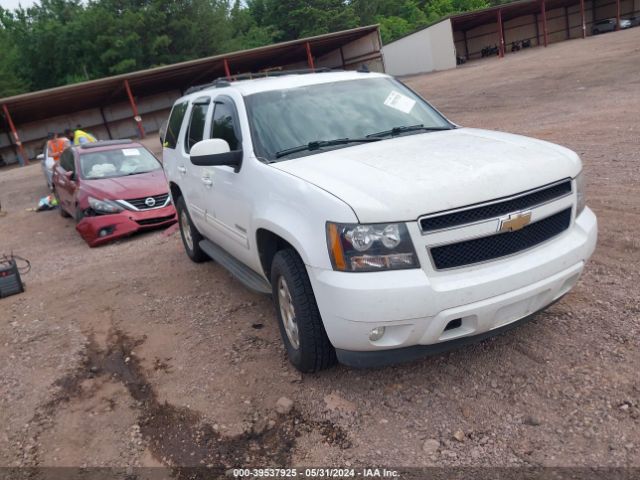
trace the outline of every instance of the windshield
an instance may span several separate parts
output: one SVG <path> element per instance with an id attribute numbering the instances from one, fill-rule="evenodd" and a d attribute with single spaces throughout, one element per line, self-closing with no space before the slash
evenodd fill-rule
<path id="1" fill-rule="evenodd" d="M 131 147 L 98 152 L 84 153 L 80 155 L 80 162 L 82 177 L 86 179 L 93 179 L 110 178 L 145 173 L 157 170 L 161 168 L 161 166 L 157 159 L 148 151 L 144 148 L 140 147 Z"/>
<path id="2" fill-rule="evenodd" d="M 422 99 L 400 83 L 390 78 L 375 78 L 335 82 L 288 89 L 257 93 L 246 97 L 246 102 L 256 156 L 272 161 L 281 161 L 325 151 L 329 148 L 343 148 L 358 144 L 357 142 L 326 145 L 325 149 L 307 148 L 297 152 L 296 147 L 339 139 L 357 139 L 375 135 L 380 137 L 423 133 L 433 130 L 454 128 L 451 124 Z M 281 153 L 291 149 L 296 149 L 294 154 L 283 157 Z M 422 128 L 397 129 L 408 126 L 418 126 Z"/>

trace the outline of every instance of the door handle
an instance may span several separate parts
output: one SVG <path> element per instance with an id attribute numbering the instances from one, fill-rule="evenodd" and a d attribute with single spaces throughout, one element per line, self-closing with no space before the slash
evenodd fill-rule
<path id="1" fill-rule="evenodd" d="M 177 167 L 177 169 L 181 174 L 185 174 L 187 170 L 186 169 L 186 168 L 182 166 L 178 166 L 180 167 Z"/>
<path id="2" fill-rule="evenodd" d="M 213 185 L 213 181 L 208 177 L 202 177 L 201 179 L 203 183 L 204 183 L 206 187 L 210 187 Z"/>

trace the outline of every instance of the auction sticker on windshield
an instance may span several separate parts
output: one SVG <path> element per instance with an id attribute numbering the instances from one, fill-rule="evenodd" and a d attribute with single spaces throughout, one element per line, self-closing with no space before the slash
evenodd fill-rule
<path id="1" fill-rule="evenodd" d="M 131 148 L 127 149 L 123 149 L 122 151 L 125 157 L 126 156 L 139 156 L 140 154 L 140 153 L 139 149 Z"/>
<path id="2" fill-rule="evenodd" d="M 398 110 L 404 113 L 409 113 L 412 109 L 416 102 L 416 101 L 396 91 L 391 91 L 390 93 L 384 102 L 385 105 Z"/>

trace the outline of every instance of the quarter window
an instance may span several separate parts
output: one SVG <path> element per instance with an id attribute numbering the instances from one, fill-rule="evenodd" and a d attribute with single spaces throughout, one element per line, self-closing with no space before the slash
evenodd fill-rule
<path id="1" fill-rule="evenodd" d="M 232 108 L 229 104 L 220 102 L 215 102 L 215 109 L 211 129 L 211 138 L 219 138 L 225 140 L 229 145 L 231 151 L 238 150 L 240 142 L 236 134 L 234 116 L 234 112 Z"/>
<path id="2" fill-rule="evenodd" d="M 172 112 L 171 112 L 163 144 L 165 148 L 175 149 L 176 147 L 181 126 L 188 106 L 188 102 L 184 102 L 173 106 Z"/>

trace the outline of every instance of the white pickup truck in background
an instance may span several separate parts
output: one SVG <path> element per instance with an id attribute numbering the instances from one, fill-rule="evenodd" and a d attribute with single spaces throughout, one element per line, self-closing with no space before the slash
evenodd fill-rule
<path id="1" fill-rule="evenodd" d="M 383 74 L 359 72 L 328 72 L 311 74 L 289 74 L 249 80 L 220 81 L 187 94 L 174 104 L 162 142 L 164 167 L 178 215 L 183 242 L 188 256 L 197 263 L 212 257 L 252 289 L 273 295 L 281 332 L 291 363 L 306 373 L 328 367 L 337 361 L 353 366 L 375 366 L 404 361 L 496 334 L 521 322 L 565 295 L 576 283 L 597 242 L 596 216 L 585 205 L 581 162 L 577 154 L 566 148 L 526 137 L 456 126 L 399 81 Z"/>

